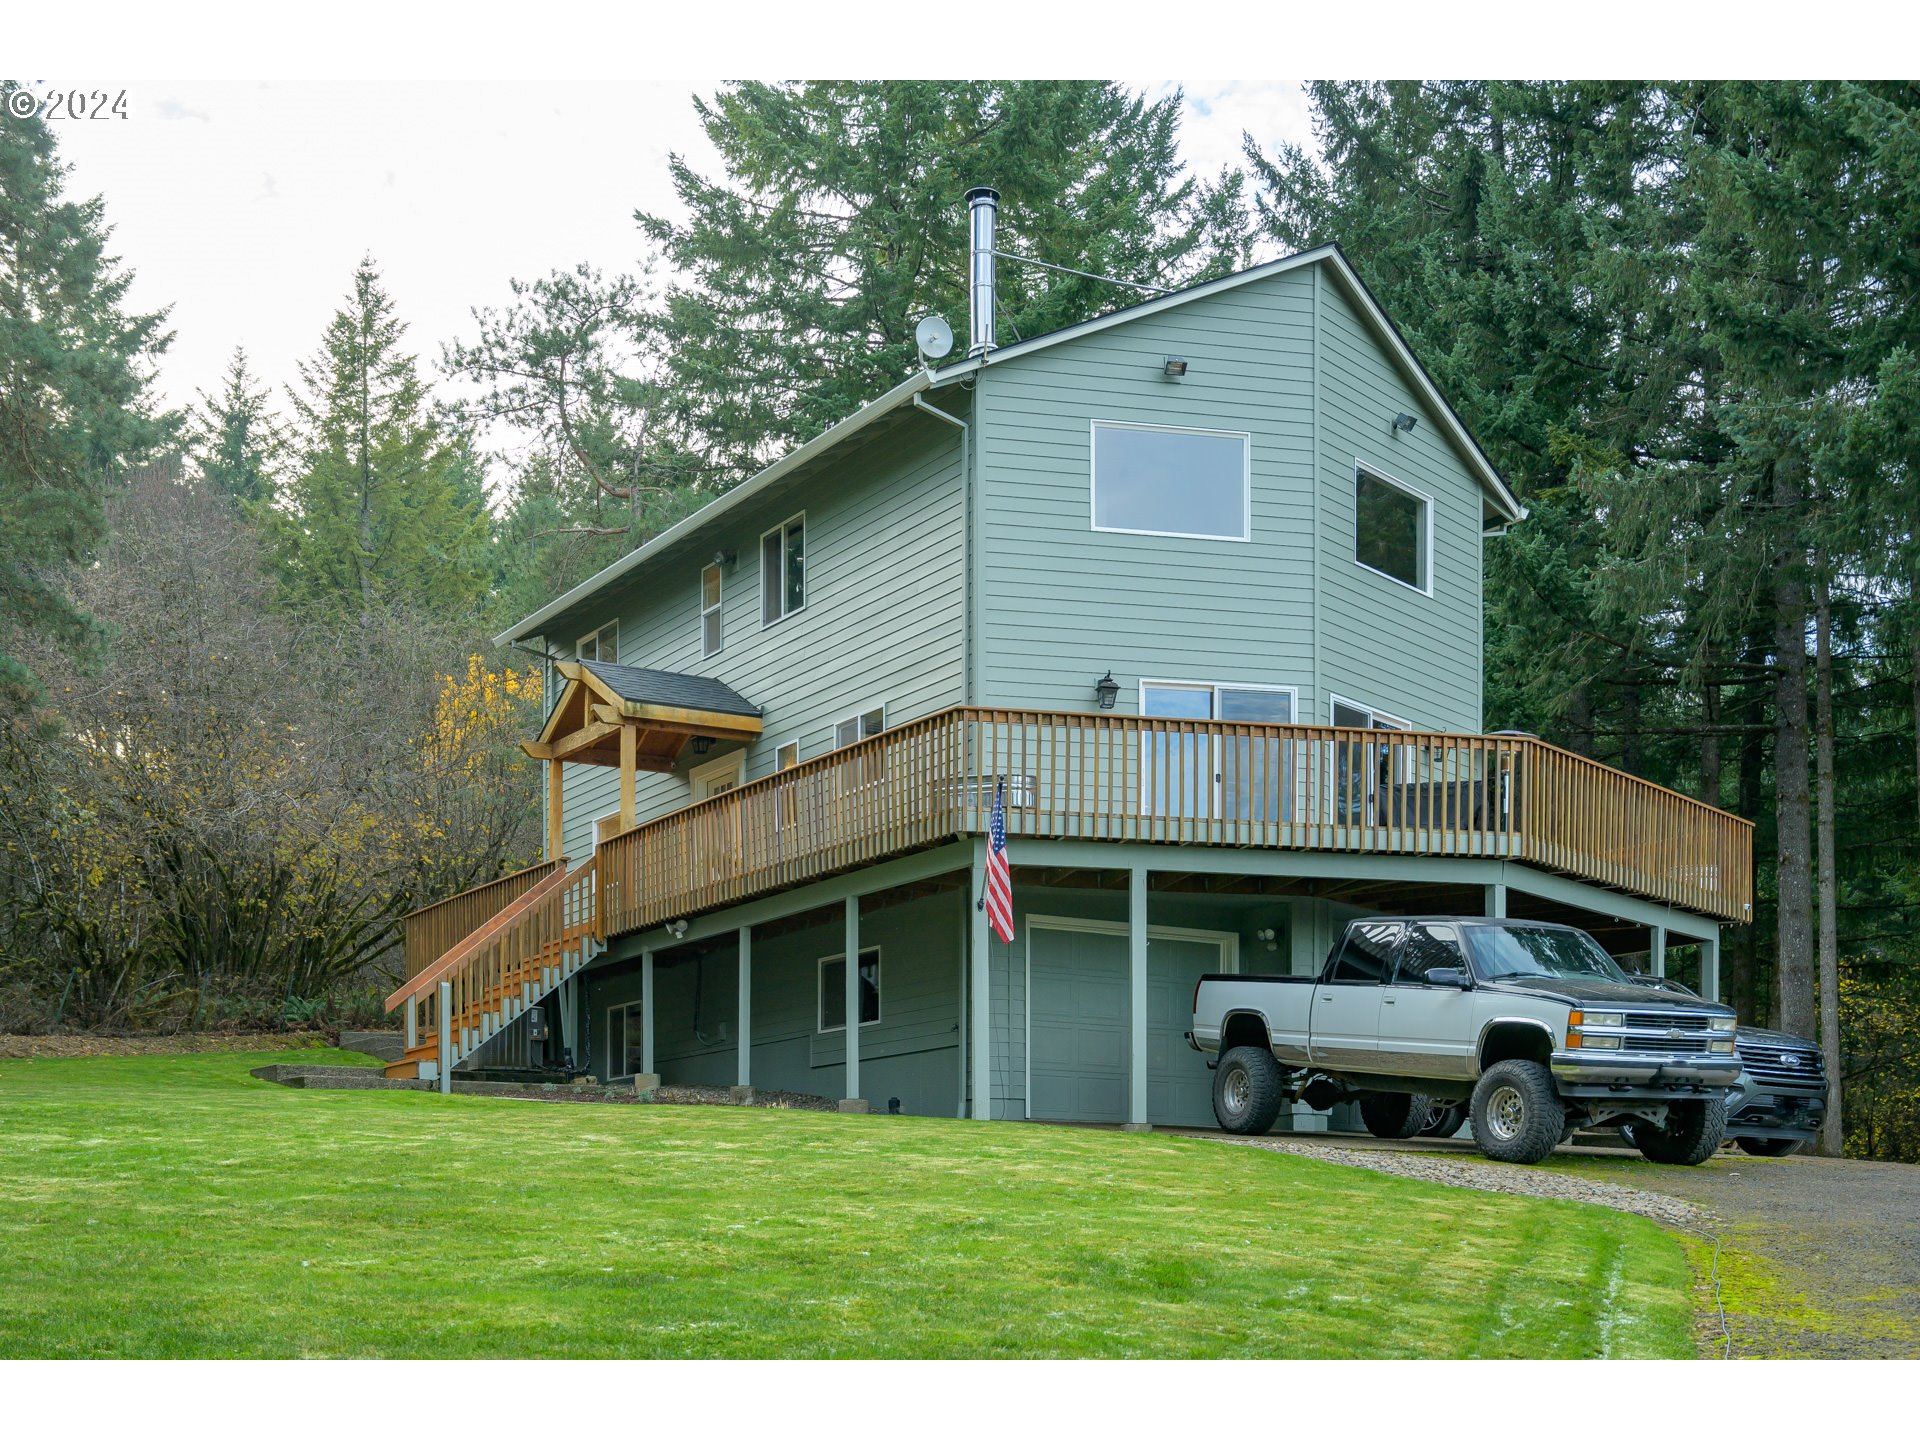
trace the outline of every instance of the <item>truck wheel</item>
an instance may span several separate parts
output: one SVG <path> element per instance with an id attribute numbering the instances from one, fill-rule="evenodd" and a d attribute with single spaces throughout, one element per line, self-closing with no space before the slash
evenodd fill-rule
<path id="1" fill-rule="evenodd" d="M 1535 1164 L 1547 1157 L 1560 1141 L 1565 1122 L 1565 1110 L 1555 1090 L 1547 1067 L 1533 1060 L 1504 1060 L 1488 1068 L 1475 1086 L 1470 1104 L 1475 1143 L 1488 1158 L 1512 1163 Z"/>
<path id="2" fill-rule="evenodd" d="M 1739 1137 L 1734 1143 L 1748 1155 L 1778 1158 L 1792 1155 L 1803 1149 L 1804 1141 L 1782 1138 Z"/>
<path id="3" fill-rule="evenodd" d="M 1450 1138 L 1462 1128 L 1466 1119 L 1466 1106 L 1460 1103 L 1443 1104 L 1433 1103 L 1430 1107 L 1429 1119 L 1420 1132 L 1420 1138 L 1427 1139 Z"/>
<path id="4" fill-rule="evenodd" d="M 1673 1101 L 1668 1105 L 1668 1119 L 1665 1128 L 1637 1121 L 1633 1127 L 1634 1144 L 1653 1163 L 1692 1166 L 1701 1164 L 1714 1154 L 1722 1142 L 1727 1118 L 1724 1104 L 1717 1100 Z"/>
<path id="5" fill-rule="evenodd" d="M 1426 1096 L 1389 1092 L 1371 1092 L 1363 1095 L 1359 1103 L 1361 1118 L 1366 1129 L 1376 1137 L 1398 1140 L 1412 1138 L 1420 1133 L 1427 1121 L 1431 1103 Z"/>
<path id="6" fill-rule="evenodd" d="M 1218 1063 L 1213 1081 L 1213 1109 L 1220 1127 L 1231 1134 L 1264 1136 L 1271 1130 L 1278 1117 L 1283 1100 L 1280 1066 L 1269 1051 L 1259 1046 L 1239 1046 L 1228 1050 Z"/>

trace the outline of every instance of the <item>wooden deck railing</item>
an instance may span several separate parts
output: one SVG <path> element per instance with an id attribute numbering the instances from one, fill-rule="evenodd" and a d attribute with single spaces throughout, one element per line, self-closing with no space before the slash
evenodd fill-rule
<path id="1" fill-rule="evenodd" d="M 437 1061 L 447 1071 L 594 958 L 603 942 L 595 860 L 570 871 L 560 859 L 529 887 L 387 998 L 387 1012 L 404 1006 L 405 1062 Z"/>
<path id="2" fill-rule="evenodd" d="M 1519 860 L 1727 920 L 1752 918 L 1752 826 L 1736 816 L 1529 737 L 1472 735 L 1170 720 L 1102 714 L 955 707 L 641 825 L 599 847 L 601 923 L 607 935 L 640 929 L 987 828 L 996 786 L 1005 793 L 1007 831 L 1016 836 Z"/>
<path id="3" fill-rule="evenodd" d="M 558 861 L 545 861 L 415 910 L 404 918 L 405 977 L 412 979 L 499 912 L 556 869 Z"/>

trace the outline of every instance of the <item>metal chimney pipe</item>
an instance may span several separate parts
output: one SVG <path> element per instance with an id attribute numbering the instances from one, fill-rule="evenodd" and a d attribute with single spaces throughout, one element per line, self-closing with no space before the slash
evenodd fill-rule
<path id="1" fill-rule="evenodd" d="M 969 286 L 970 330 L 969 355 L 982 355 L 995 346 L 995 232 L 999 194 L 992 187 L 975 187 L 966 193 L 969 210 Z"/>

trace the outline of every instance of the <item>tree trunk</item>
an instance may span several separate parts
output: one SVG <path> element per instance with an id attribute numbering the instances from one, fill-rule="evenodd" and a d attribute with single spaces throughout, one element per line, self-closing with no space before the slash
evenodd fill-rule
<path id="1" fill-rule="evenodd" d="M 1763 786 L 1767 684 L 1758 677 L 1757 667 L 1767 653 L 1763 634 L 1756 629 L 1747 639 L 1743 655 L 1750 679 L 1741 687 L 1740 715 L 1742 721 L 1736 780 L 1736 810 L 1743 818 L 1758 821 L 1764 801 Z M 1760 928 L 1757 909 L 1755 923 L 1738 928 L 1729 964 L 1728 991 L 1742 1023 L 1758 1024 L 1763 1016 L 1758 999 Z"/>
<path id="2" fill-rule="evenodd" d="M 1642 773 L 1642 690 L 1638 681 L 1629 681 L 1624 687 L 1622 701 L 1620 768 L 1629 774 L 1638 775 Z"/>
<path id="3" fill-rule="evenodd" d="M 1828 1106 L 1818 1141 L 1819 1153 L 1835 1157 L 1844 1154 L 1841 1097 L 1842 1073 L 1837 949 L 1837 870 L 1835 850 L 1835 797 L 1830 594 L 1824 554 L 1816 563 L 1816 713 L 1815 718 L 1818 857 L 1818 970 L 1820 1037 L 1829 1079 Z"/>
<path id="4" fill-rule="evenodd" d="M 1700 759 L 1699 796 L 1708 804 L 1719 806 L 1722 802 L 1722 739 L 1721 688 L 1717 680 L 1710 678 L 1702 686 L 1702 706 L 1703 728 Z"/>
<path id="5" fill-rule="evenodd" d="M 1916 617 L 1910 643 L 1910 658 L 1912 666 L 1911 690 L 1912 710 L 1915 727 L 1915 764 L 1916 810 L 1920 812 L 1920 617 Z"/>
<path id="6" fill-rule="evenodd" d="M 1574 688 L 1570 700 L 1568 714 L 1568 749 L 1577 754 L 1591 758 L 1593 753 L 1593 712 L 1591 687 L 1584 682 Z"/>
<path id="7" fill-rule="evenodd" d="M 1774 774 L 1777 819 L 1776 882 L 1778 901 L 1774 1012 L 1779 1028 L 1799 1036 L 1808 1036 L 1813 1028 L 1812 899 L 1807 652 L 1807 591 L 1797 529 L 1803 501 L 1799 462 L 1783 460 L 1774 464 L 1774 505 L 1786 520 L 1787 538 L 1774 559 L 1776 694 Z"/>

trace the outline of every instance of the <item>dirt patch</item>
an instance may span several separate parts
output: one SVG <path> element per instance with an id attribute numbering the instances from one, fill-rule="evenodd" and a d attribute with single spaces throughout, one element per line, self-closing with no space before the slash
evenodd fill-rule
<path id="1" fill-rule="evenodd" d="M 172 1036 L 120 1036 L 85 1033 L 41 1035 L 0 1034 L 0 1059 L 75 1058 L 110 1056 L 133 1057 L 236 1051 L 299 1050 L 324 1047 L 331 1043 L 327 1033 L 316 1032 L 202 1032 Z"/>
<path id="2" fill-rule="evenodd" d="M 668 1104 L 729 1106 L 741 1104 L 727 1087 L 701 1086 L 662 1086 L 652 1094 L 653 1103 Z M 836 1102 L 820 1096 L 803 1093 L 755 1089 L 751 1100 L 743 1103 L 752 1108 L 790 1109 L 831 1112 L 837 1110 Z"/>

